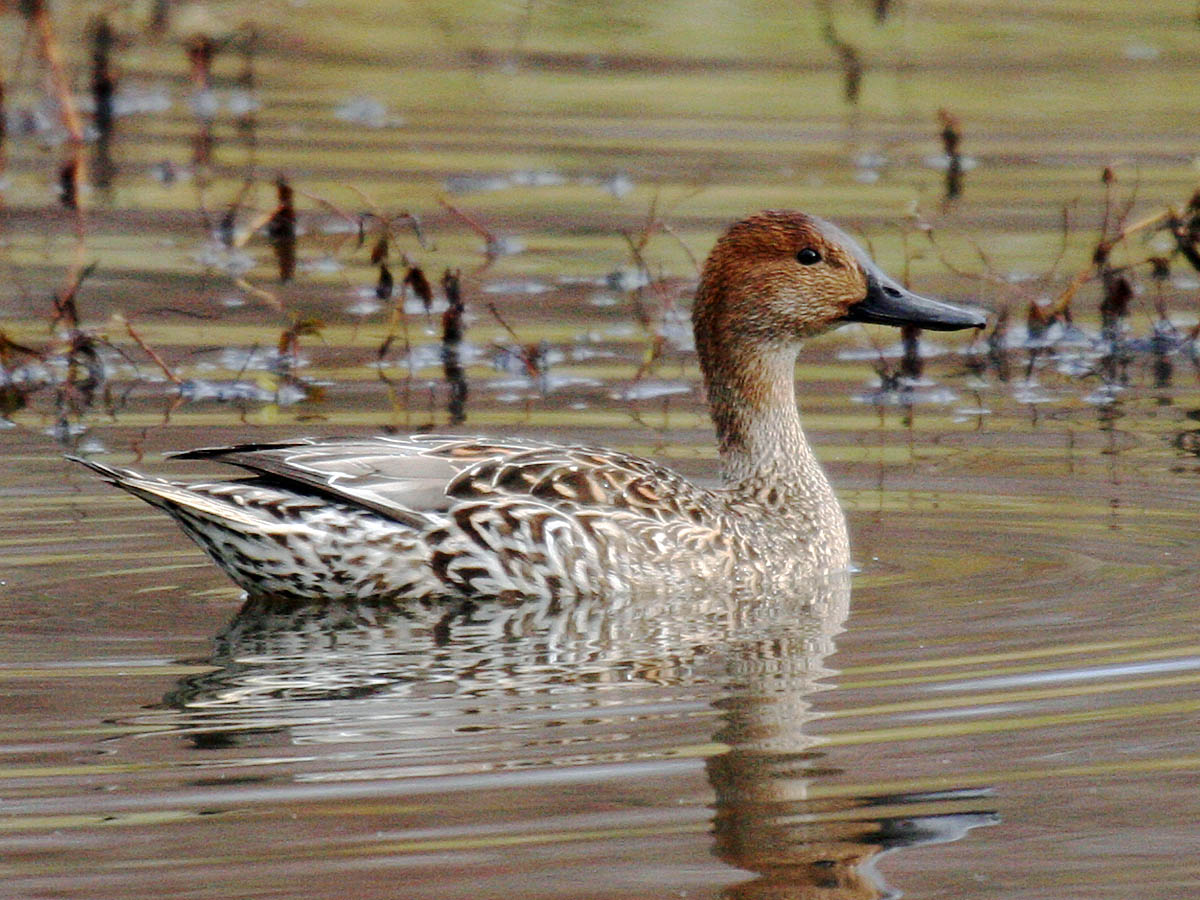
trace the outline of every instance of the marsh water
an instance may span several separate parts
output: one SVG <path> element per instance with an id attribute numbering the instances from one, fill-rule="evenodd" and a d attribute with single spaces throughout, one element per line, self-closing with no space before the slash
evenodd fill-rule
<path id="1" fill-rule="evenodd" d="M 1098 281 L 1081 281 L 1069 322 L 1027 331 L 1028 305 L 1053 302 L 1090 264 L 1104 219 L 1131 223 L 1187 202 L 1200 178 L 1194 9 L 1157 3 L 662 4 L 434 4 L 178 5 L 157 34 L 135 7 L 112 14 L 116 108 L 111 133 L 88 141 L 83 212 L 65 209 L 55 193 L 71 145 L 57 121 L 36 39 L 15 10 L 1 13 L 8 121 L 0 183 L 0 330 L 4 331 L 0 482 L 0 895 L 17 897 L 762 898 L 1178 898 L 1200 894 L 1199 634 L 1200 379 L 1194 342 L 1200 275 L 1151 227 L 1115 248 L 1133 287 L 1126 316 L 1103 332 Z M 985 335 L 924 336 L 906 363 L 896 333 L 855 325 L 809 343 L 796 372 L 805 424 L 850 516 L 856 571 L 802 595 L 673 608 L 588 610 L 499 629 L 484 615 L 446 631 L 426 627 L 395 606 L 284 608 L 243 598 L 168 519 L 62 459 L 67 451 L 180 478 L 216 472 L 164 452 L 236 441 L 391 430 L 530 435 L 641 452 L 711 482 L 717 466 L 686 321 L 695 268 L 724 223 L 762 207 L 797 207 L 832 218 L 864 238 L 883 265 L 925 294 L 978 303 L 995 314 Z M 58 4 L 53 24 L 86 121 L 97 4 Z M 938 109 L 961 123 L 961 184 L 949 192 Z M 277 177 L 295 189 L 294 275 L 277 230 Z M 856 105 L 848 105 L 838 47 L 852 46 L 864 67 Z M 440 276 L 457 271 L 466 313 L 447 321 Z M 415 265 L 434 283 L 429 311 L 405 277 Z M 380 281 L 381 235 L 393 285 Z M 1170 260 L 1155 280 L 1148 256 Z"/>

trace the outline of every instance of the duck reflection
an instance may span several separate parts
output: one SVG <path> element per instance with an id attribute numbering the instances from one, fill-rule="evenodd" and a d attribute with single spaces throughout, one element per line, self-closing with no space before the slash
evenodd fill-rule
<path id="1" fill-rule="evenodd" d="M 813 608 L 827 614 L 798 618 L 789 627 L 775 621 L 764 634 L 727 636 L 732 651 L 726 660 L 726 693 L 717 703 L 723 722 L 713 739 L 729 749 L 706 760 L 706 773 L 716 795 L 713 822 L 716 855 L 729 864 L 759 874 L 757 878 L 729 888 L 723 895 L 737 900 L 821 898 L 825 900 L 895 897 L 873 865 L 880 854 L 913 846 L 957 840 L 973 827 L 997 823 L 996 811 L 980 807 L 990 791 L 961 789 L 937 792 L 864 796 L 839 791 L 830 783 L 846 771 L 834 765 L 806 727 L 816 716 L 811 707 L 814 696 L 829 687 L 835 672 L 826 666 L 848 611 L 849 585 L 841 582 L 833 590 L 845 592 L 836 601 L 829 597 Z"/>
<path id="2" fill-rule="evenodd" d="M 712 739 L 725 750 L 706 759 L 706 775 L 714 790 L 714 852 L 719 859 L 756 876 L 725 891 L 728 898 L 877 898 L 894 896 L 873 865 L 881 854 L 908 847 L 957 840 L 972 828 L 997 822 L 985 789 L 861 796 L 834 779 L 844 774 L 805 730 L 815 716 L 810 703 L 835 673 L 825 665 L 848 613 L 849 580 L 838 576 L 790 598 L 695 597 L 554 609 L 528 606 L 464 606 L 451 612 L 391 605 L 285 605 L 251 599 L 217 637 L 211 671 L 182 680 L 169 695 L 159 725 L 186 735 L 198 747 L 343 740 L 369 729 L 373 739 L 401 741 L 412 735 L 413 720 L 451 697 L 524 697 L 511 714 L 519 716 L 535 693 L 588 692 L 606 683 L 649 681 L 667 685 L 720 684 L 720 727 Z M 397 701 L 387 715 L 365 715 L 359 699 Z"/>
<path id="3" fill-rule="evenodd" d="M 715 852 L 723 861 L 758 874 L 755 879 L 729 888 L 723 895 L 734 900 L 780 900 L 784 898 L 838 900 L 897 897 L 874 867 L 879 855 L 904 848 L 957 840 L 972 828 L 999 822 L 995 810 L 984 808 L 991 791 L 966 789 L 906 794 L 848 795 L 823 786 L 846 771 L 833 765 L 802 728 L 812 718 L 806 697 L 815 689 L 823 656 L 818 647 L 810 644 L 811 656 L 776 659 L 778 671 L 762 667 L 720 701 L 724 724 L 715 737 L 730 749 L 706 761 L 707 776 L 716 793 L 714 820 Z M 795 666 L 803 658 L 806 668 Z"/>

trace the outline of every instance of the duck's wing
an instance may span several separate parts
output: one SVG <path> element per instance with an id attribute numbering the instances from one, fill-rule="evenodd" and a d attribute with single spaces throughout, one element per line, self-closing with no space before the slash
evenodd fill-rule
<path id="1" fill-rule="evenodd" d="M 238 466 L 276 483 L 340 500 L 413 525 L 413 515 L 447 510 L 452 502 L 446 487 L 470 467 L 523 453 L 537 445 L 520 441 L 502 441 L 426 435 L 338 439 L 311 439 L 195 449 L 171 455 L 177 459 L 208 459 Z"/>
<path id="2" fill-rule="evenodd" d="M 638 512 L 658 520 L 679 519 L 702 522 L 713 513 L 714 496 L 653 461 L 608 449 L 545 444 L 532 441 L 417 435 L 330 440 L 307 439 L 269 444 L 253 444 L 192 450 L 172 455 L 179 459 L 209 459 L 235 465 L 277 482 L 285 482 L 362 507 L 412 525 L 412 513 L 442 512 L 462 501 L 479 501 L 493 505 L 525 502 L 581 512 L 618 509 Z"/>
<path id="3" fill-rule="evenodd" d="M 701 580 L 726 577 L 733 558 L 721 524 L 724 518 L 719 495 L 691 484 L 676 473 L 645 458 L 599 448 L 544 446 L 478 462 L 461 472 L 445 490 L 453 502 L 443 523 L 429 531 L 430 567 L 439 579 L 467 596 L 579 598 L 589 596 L 624 596 L 629 590 L 668 591 Z"/>
<path id="4" fill-rule="evenodd" d="M 712 493 L 692 484 L 677 473 L 648 459 L 609 449 L 571 446 L 541 446 L 502 456 L 481 460 L 460 472 L 445 491 L 454 499 L 493 502 L 534 501 L 580 513 L 620 510 L 635 512 L 659 521 L 678 520 L 699 523 L 711 519 L 718 503 Z"/>

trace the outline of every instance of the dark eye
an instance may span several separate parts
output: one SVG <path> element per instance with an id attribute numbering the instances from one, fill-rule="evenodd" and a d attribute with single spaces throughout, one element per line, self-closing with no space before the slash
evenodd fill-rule
<path id="1" fill-rule="evenodd" d="M 816 250 L 812 248 L 804 248 L 796 254 L 797 261 L 803 265 L 812 265 L 820 262 L 822 258 L 820 253 Z"/>

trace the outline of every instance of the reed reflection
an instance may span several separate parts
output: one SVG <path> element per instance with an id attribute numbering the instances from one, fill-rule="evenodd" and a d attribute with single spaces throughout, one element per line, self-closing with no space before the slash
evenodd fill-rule
<path id="1" fill-rule="evenodd" d="M 894 895 L 874 867 L 881 854 L 909 847 L 956 840 L 972 828 L 998 822 L 985 790 L 965 789 L 930 793 L 857 795 L 852 788 L 856 773 L 841 768 L 805 730 L 814 717 L 813 700 L 837 674 L 826 664 L 849 611 L 849 578 L 836 578 L 789 597 L 671 597 L 561 609 L 535 606 L 465 606 L 451 611 L 383 605 L 282 606 L 265 600 L 250 600 L 217 637 L 212 671 L 181 680 L 154 721 L 159 727 L 185 735 L 199 749 L 278 742 L 351 744 L 357 739 L 384 742 L 392 755 L 403 755 L 403 743 L 446 737 L 450 701 L 466 697 L 472 702 L 457 715 L 488 716 L 491 727 L 509 717 L 514 728 L 539 709 L 568 709 L 606 702 L 600 690 L 619 682 L 712 687 L 720 724 L 712 740 L 727 749 L 705 760 L 706 775 L 715 792 L 712 850 L 720 860 L 755 876 L 724 891 L 728 898 L 878 898 Z M 425 743 L 411 754 L 426 759 L 433 751 Z M 529 765 L 537 761 L 505 759 L 496 764 Z M 887 773 L 870 773 L 873 784 Z"/>

